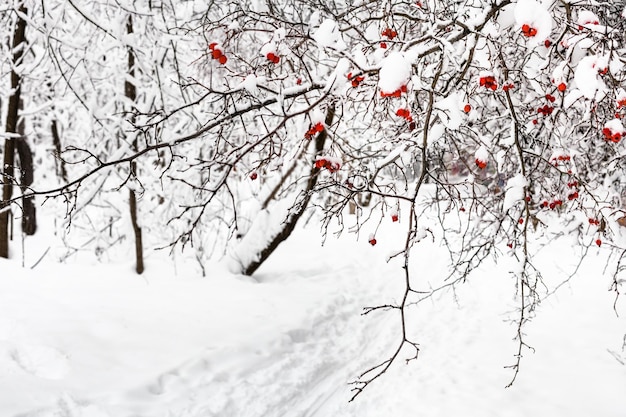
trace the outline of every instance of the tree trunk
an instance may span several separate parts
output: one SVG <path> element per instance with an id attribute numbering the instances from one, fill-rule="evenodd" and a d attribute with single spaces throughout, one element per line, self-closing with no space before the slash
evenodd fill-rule
<path id="1" fill-rule="evenodd" d="M 272 237 L 268 243 L 258 254 L 255 259 L 243 268 L 243 274 L 248 275 L 252 275 L 269 257 L 277 248 L 279 245 L 289 237 L 295 228 L 298 221 L 304 213 L 311 198 L 313 190 L 317 182 L 320 169 L 312 165 L 311 171 L 309 177 L 302 201 L 298 202 L 297 209 L 289 217 L 278 234 Z M 320 154 L 323 150 L 328 135 L 325 129 L 317 135 L 315 142 L 315 155 Z M 335 108 L 332 104 L 327 111 L 325 122 L 327 126 L 331 125 L 335 115 Z"/>
<path id="2" fill-rule="evenodd" d="M 19 157 L 20 169 L 20 188 L 23 194 L 29 190 L 33 182 L 34 175 L 33 158 L 31 149 L 25 136 L 22 136 L 16 140 L 16 149 Z M 25 197 L 22 197 L 22 232 L 30 236 L 34 235 L 37 229 L 36 208 L 33 195 Z"/>
<path id="3" fill-rule="evenodd" d="M 136 273 L 142 274 L 144 270 L 142 231 L 137 218 L 137 201 L 136 194 L 133 188 L 129 189 L 129 207 L 131 219 L 135 240 Z M 133 49 L 129 47 L 128 52 L 128 70 L 129 80 L 125 80 L 125 96 L 134 103 L 136 99 L 136 86 L 130 80 L 134 80 L 135 74 L 135 61 Z M 137 168 L 134 159 L 130 164 L 130 176 L 135 179 Z M 133 29 L 132 16 L 129 16 L 127 23 L 127 33 L 132 35 Z M 132 150 L 137 151 L 138 147 L 137 136 L 135 135 L 132 144 Z M 131 116 L 131 121 L 134 121 L 134 116 Z"/>
<path id="4" fill-rule="evenodd" d="M 21 88 L 21 77 L 16 70 L 17 66 L 21 63 L 23 54 L 25 38 L 26 21 L 18 15 L 13 35 L 12 50 L 13 54 L 11 76 L 11 94 L 9 99 L 6 122 L 6 131 L 8 135 L 5 140 L 2 173 L 2 200 L 0 203 L 0 257 L 9 258 L 9 235 L 10 229 L 9 224 L 11 213 L 9 200 L 11 199 L 13 192 L 13 186 L 15 182 L 15 156 L 16 140 L 13 134 L 18 134 L 18 126 L 19 108 Z M 23 15 L 27 15 L 27 10 L 23 3 L 19 8 L 19 13 Z"/>
<path id="5" fill-rule="evenodd" d="M 68 176 L 66 168 L 65 163 L 61 156 L 62 150 L 62 145 L 57 122 L 56 116 L 51 120 L 51 125 L 50 127 L 53 141 L 53 145 L 55 150 L 55 164 L 57 173 L 63 181 L 68 182 Z M 50 100 L 52 104 L 51 109 L 52 112 L 55 113 L 54 97 L 54 91 L 51 82 L 48 82 L 48 87 L 50 95 Z"/>

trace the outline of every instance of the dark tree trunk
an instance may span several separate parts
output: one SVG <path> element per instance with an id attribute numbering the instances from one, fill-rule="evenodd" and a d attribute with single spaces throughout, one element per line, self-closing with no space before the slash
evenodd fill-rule
<path id="1" fill-rule="evenodd" d="M 137 218 L 137 200 L 135 191 L 131 188 L 129 191 L 129 207 L 132 225 L 135 238 L 136 272 L 141 275 L 144 270 L 142 231 Z M 134 80 L 135 74 L 135 59 L 133 49 L 129 47 L 128 52 L 128 72 L 130 80 Z M 136 99 L 136 86 L 131 82 L 127 80 L 125 83 L 125 96 L 134 103 Z M 137 171 L 136 163 L 133 159 L 130 164 L 131 174 L 132 179 L 136 177 Z M 129 16 L 127 23 L 127 34 L 133 33 L 133 29 L 132 16 Z M 137 152 L 138 146 L 137 137 L 135 134 L 132 144 L 132 149 Z M 130 120 L 134 120 L 133 115 Z"/>
<path id="2" fill-rule="evenodd" d="M 34 175 L 33 158 L 31 149 L 27 142 L 26 137 L 22 136 L 16 140 L 16 149 L 19 157 L 20 167 L 20 187 L 23 194 L 27 192 L 32 184 Z M 36 211 L 34 196 L 22 197 L 22 232 L 30 236 L 35 234 L 37 228 Z"/>
<path id="3" fill-rule="evenodd" d="M 295 212 L 291 213 L 280 232 L 271 238 L 267 245 L 260 251 L 254 261 L 243 268 L 243 274 L 248 275 L 252 275 L 269 257 L 277 248 L 279 245 L 289 237 L 295 228 L 298 221 L 302 216 L 307 208 L 317 181 L 320 169 L 312 165 L 307 185 L 304 191 L 304 196 L 300 202 L 298 202 Z M 315 140 L 315 154 L 318 155 L 323 151 L 326 140 L 328 136 L 326 130 L 321 131 Z M 331 125 L 335 115 L 335 109 L 333 104 L 327 111 L 325 122 L 327 126 Z"/>
<path id="4" fill-rule="evenodd" d="M 51 122 L 51 132 L 53 141 L 53 145 L 55 150 L 55 164 L 57 173 L 63 181 L 68 182 L 68 177 L 65 162 L 61 157 L 62 149 L 62 144 L 57 122 L 56 117 L 54 117 Z M 48 88 L 50 92 L 50 99 L 52 103 L 51 111 L 54 113 L 55 108 L 54 103 L 54 92 L 51 82 L 48 83 Z"/>
<path id="5" fill-rule="evenodd" d="M 15 155 L 16 141 L 15 137 L 8 136 L 5 140 L 2 173 L 2 200 L 0 203 L 0 257 L 9 258 L 9 240 L 10 230 L 9 223 L 11 216 L 10 204 L 9 201 L 13 194 L 13 187 L 15 183 Z M 18 123 L 21 86 L 21 77 L 16 70 L 17 66 L 21 63 L 23 54 L 25 38 L 26 21 L 18 16 L 13 35 L 12 49 L 13 53 L 11 76 L 11 94 L 9 98 L 8 108 L 6 122 L 6 131 L 9 135 L 18 133 Z M 24 15 L 27 15 L 27 10 L 23 3 L 19 8 L 19 12 Z"/>

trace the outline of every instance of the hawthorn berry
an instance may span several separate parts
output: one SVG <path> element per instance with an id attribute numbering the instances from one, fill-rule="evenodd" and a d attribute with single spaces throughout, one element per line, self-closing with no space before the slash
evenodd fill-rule
<path id="1" fill-rule="evenodd" d="M 396 31 L 389 28 L 387 28 L 381 32 L 381 35 L 386 37 L 391 40 L 392 40 L 397 36 L 397 32 Z"/>
<path id="2" fill-rule="evenodd" d="M 534 37 L 537 33 L 537 29 L 527 24 L 523 24 L 525 25 L 522 25 L 522 33 L 527 37 Z"/>
<path id="3" fill-rule="evenodd" d="M 370 237 L 368 243 L 369 241 L 370 245 L 375 246 L 377 242 L 377 239 L 376 241 L 375 237 L 372 236 Z"/>
<path id="4" fill-rule="evenodd" d="M 521 226 L 524 222 L 524 219 L 523 218 L 519 218 L 518 222 Z"/>
<path id="5" fill-rule="evenodd" d="M 405 119 L 410 122 L 414 121 L 413 120 L 413 119 L 408 108 L 401 108 L 396 111 L 396 115 Z"/>
<path id="6" fill-rule="evenodd" d="M 323 131 L 324 127 L 322 123 L 320 122 L 319 122 L 314 125 L 309 128 L 309 129 L 305 134 L 305 139 L 312 139 L 315 134 Z"/>
<path id="7" fill-rule="evenodd" d="M 352 87 L 355 88 L 359 86 L 360 84 L 365 78 L 364 76 L 353 76 L 351 72 L 346 76 L 351 82 Z"/>
<path id="8" fill-rule="evenodd" d="M 476 164 L 479 169 L 483 169 L 486 168 L 487 164 L 487 162 L 476 158 L 475 161 Z"/>
<path id="9" fill-rule="evenodd" d="M 463 109 L 465 113 L 469 113 L 471 110 L 471 105 L 469 104 L 465 104 L 464 109 Z"/>
<path id="10" fill-rule="evenodd" d="M 385 49 L 387 48 L 387 44 L 385 42 L 381 42 L 379 46 L 381 47 L 379 48 Z"/>
<path id="11" fill-rule="evenodd" d="M 479 82 L 480 86 L 484 86 L 485 88 L 490 89 L 494 92 L 497 88 L 497 83 L 494 76 L 490 75 L 480 77 Z"/>
<path id="12" fill-rule="evenodd" d="M 551 41 L 548 39 L 547 38 L 544 42 L 544 46 L 547 48 L 549 48 L 551 45 Z"/>
<path id="13" fill-rule="evenodd" d="M 602 243 L 601 239 L 597 239 L 595 242 L 598 247 L 600 247 Z"/>
<path id="14" fill-rule="evenodd" d="M 386 92 L 381 90 L 381 94 L 380 92 L 381 97 L 386 98 L 384 97 L 400 98 L 402 93 L 406 93 L 407 91 L 407 86 L 403 84 L 400 88 L 392 92 Z"/>
<path id="15" fill-rule="evenodd" d="M 397 222 L 399 218 L 398 215 L 399 214 L 393 213 L 391 216 L 392 222 Z"/>
<path id="16" fill-rule="evenodd" d="M 258 174 L 255 172 L 254 172 L 250 174 L 250 179 L 252 180 L 256 180 L 258 178 Z"/>
<path id="17" fill-rule="evenodd" d="M 271 62 L 275 64 L 276 64 L 280 61 L 280 57 L 274 53 L 273 52 L 269 52 L 266 56 L 267 59 Z"/>
<path id="18" fill-rule="evenodd" d="M 558 91 L 563 92 L 567 89 L 567 85 L 566 84 L 562 82 L 563 83 L 560 83 L 557 87 Z"/>

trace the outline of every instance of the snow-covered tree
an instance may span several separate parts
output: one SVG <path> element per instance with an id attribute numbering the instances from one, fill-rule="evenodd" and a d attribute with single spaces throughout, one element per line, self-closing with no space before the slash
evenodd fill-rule
<path id="1" fill-rule="evenodd" d="M 367 370 L 355 383 L 355 397 L 410 348 L 417 359 L 419 345 L 407 334 L 406 306 L 424 299 L 410 256 L 415 246 L 433 241 L 448 247 L 451 273 L 439 291 L 464 282 L 487 257 L 507 255 L 518 260 L 515 276 L 519 309 L 515 378 L 525 346 L 522 328 L 538 302 L 541 274 L 532 260 L 539 245 L 565 233 L 576 239 L 583 255 L 593 247 L 616 249 L 614 292 L 623 291 L 618 278 L 626 247 L 622 230 L 625 224 L 623 117 L 626 113 L 625 5 L 580 1 L 499 0 L 347 1 L 258 0 L 251 2 L 184 3 L 173 5 L 139 2 L 117 5 L 69 6 L 63 1 L 47 12 L 49 53 L 61 77 L 52 87 L 69 89 L 93 126 L 79 125 L 89 139 L 63 140 L 78 166 L 69 168 L 68 182 L 37 194 L 77 196 L 89 189 L 84 205 L 106 195 L 103 191 L 123 185 L 144 196 L 145 213 L 153 213 L 152 225 L 167 223 L 160 236 L 169 245 L 193 245 L 201 265 L 209 255 L 225 256 L 236 270 L 250 275 L 291 232 L 306 209 L 315 209 L 325 225 L 324 234 L 335 220 L 347 231 L 367 235 L 369 244 L 376 245 L 378 222 L 408 220 L 395 257 L 402 259 L 405 288 L 399 303 L 368 309 L 398 312 L 401 331 L 397 348 L 387 359 Z M 90 23 L 79 41 L 68 42 L 77 21 Z M 356 212 L 355 224 L 343 218 L 349 206 Z M 124 94 L 123 82 L 135 87 L 137 96 Z M 63 98 L 53 100 L 56 113 L 63 113 Z"/>

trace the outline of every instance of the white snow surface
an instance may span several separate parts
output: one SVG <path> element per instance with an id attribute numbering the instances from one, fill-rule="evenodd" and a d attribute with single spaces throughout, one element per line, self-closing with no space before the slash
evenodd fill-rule
<path id="1" fill-rule="evenodd" d="M 334 20 L 330 19 L 325 19 L 316 30 L 312 37 L 321 47 L 330 47 L 339 50 L 345 49 L 346 45 L 342 38 L 341 33 L 337 24 Z"/>
<path id="2" fill-rule="evenodd" d="M 379 86 L 381 91 L 385 93 L 392 93 L 398 90 L 403 86 L 406 86 L 410 79 L 412 70 L 410 63 L 401 52 L 393 51 L 382 61 L 379 73 Z"/>
<path id="3" fill-rule="evenodd" d="M 517 24 L 517 29 L 520 30 L 525 23 L 538 31 L 534 36 L 527 38 L 532 44 L 539 44 L 549 37 L 552 29 L 552 18 L 548 10 L 539 2 L 535 0 L 519 0 L 514 10 L 515 19 Z"/>
<path id="4" fill-rule="evenodd" d="M 613 310 L 614 294 L 607 291 L 610 280 L 602 273 L 608 251 L 597 247 L 573 279 L 564 282 L 580 256 L 567 240 L 555 241 L 537 257 L 548 286 L 564 285 L 540 304 L 532 321 L 525 327 L 526 340 L 536 352 L 525 351 L 517 382 L 505 390 L 513 372 L 503 367 L 514 363 L 516 306 L 513 252 L 503 248 L 497 264 L 485 264 L 453 292 L 444 291 L 409 309 L 409 331 L 421 346 L 418 360 L 405 365 L 404 356 L 350 404 L 351 384 L 360 372 L 389 357 L 400 338 L 398 314 L 390 310 L 361 315 L 363 307 L 395 302 L 402 297 L 403 273 L 400 262 L 386 258 L 400 247 L 409 218 L 394 223 L 386 216 L 376 231 L 377 246 L 371 246 L 364 238 L 375 228 L 366 226 L 360 239 L 348 234 L 321 247 L 318 227 L 300 228 L 252 278 L 233 275 L 218 264 L 206 266 L 209 277 L 200 279 L 190 262 L 181 262 L 175 267 L 150 254 L 145 274 L 135 275 L 129 262 L 115 265 L 56 265 L 48 255 L 34 270 L 21 268 L 19 258 L 0 263 L 0 415 L 10 417 L 219 417 L 320 416 L 328 417 L 433 416 L 519 417 L 523 416 L 620 417 L 624 415 L 623 395 L 626 384 L 626 358 L 622 346 L 626 325 L 624 301 L 618 301 L 619 318 Z M 416 290 L 434 287 L 449 273 L 446 254 L 427 235 L 417 246 L 413 256 Z M 39 253 L 27 256 L 27 266 L 40 257 Z"/>
<path id="5" fill-rule="evenodd" d="M 507 211 L 511 208 L 518 202 L 524 199 L 524 188 L 529 184 L 525 177 L 521 174 L 517 174 L 517 175 L 511 178 L 507 182 L 506 187 L 506 191 L 504 200 L 503 205 L 503 212 Z"/>

